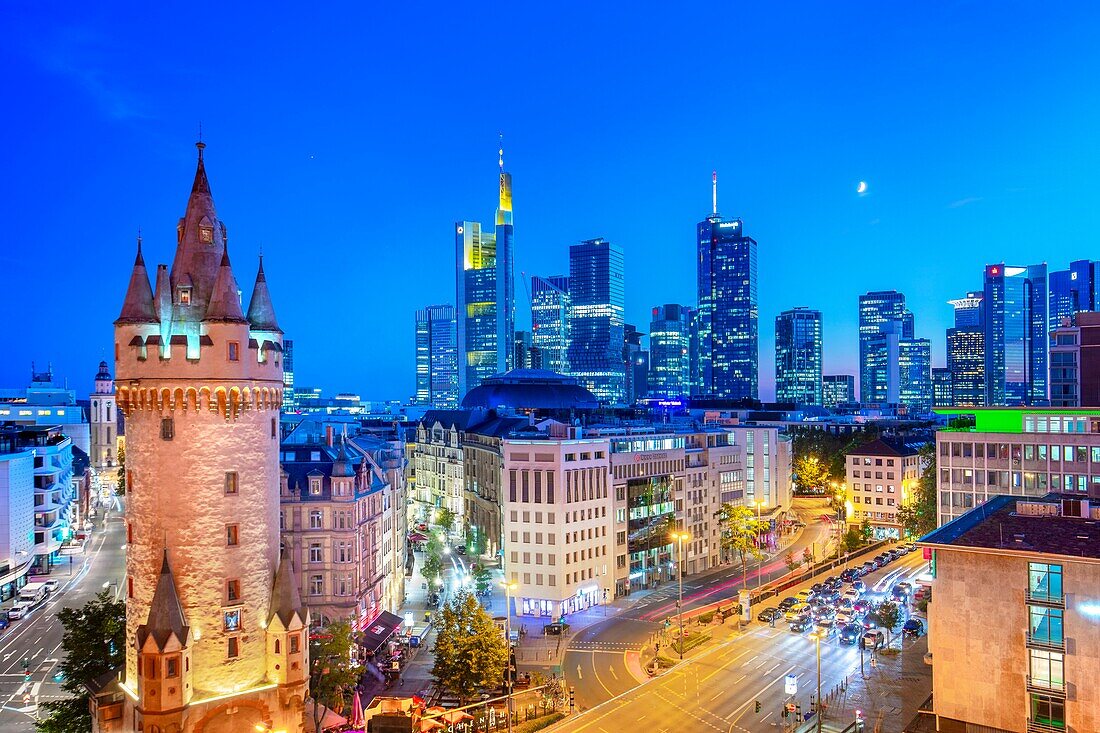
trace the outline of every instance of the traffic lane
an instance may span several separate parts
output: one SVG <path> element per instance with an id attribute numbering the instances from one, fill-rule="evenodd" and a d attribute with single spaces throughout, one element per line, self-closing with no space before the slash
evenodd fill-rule
<path id="1" fill-rule="evenodd" d="M 563 658 L 563 671 L 567 685 L 573 686 L 576 704 L 580 710 L 589 709 L 629 691 L 639 684 L 626 667 L 626 652 L 595 650 L 575 650 L 568 650 Z"/>

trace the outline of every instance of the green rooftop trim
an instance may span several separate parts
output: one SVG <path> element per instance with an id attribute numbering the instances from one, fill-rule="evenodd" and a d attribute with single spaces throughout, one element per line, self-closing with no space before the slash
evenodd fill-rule
<path id="1" fill-rule="evenodd" d="M 1083 416 L 1100 417 L 1100 409 L 1092 408 L 1041 408 L 1019 407 L 946 407 L 933 409 L 936 414 L 948 416 L 971 415 L 975 417 L 975 427 L 967 431 L 979 432 L 1023 434 L 1024 415 Z"/>

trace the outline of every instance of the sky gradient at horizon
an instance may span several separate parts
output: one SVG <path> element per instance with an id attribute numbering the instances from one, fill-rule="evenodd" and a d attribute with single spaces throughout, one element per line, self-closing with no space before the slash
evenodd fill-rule
<path id="1" fill-rule="evenodd" d="M 121 305 L 140 227 L 147 264 L 170 263 L 195 164 L 194 142 L 201 121 L 211 186 L 247 304 L 260 247 L 280 324 L 295 344 L 297 384 L 358 393 L 369 400 L 412 395 L 414 310 L 455 299 L 453 222 L 468 219 L 491 223 L 496 202 L 497 134 L 501 130 L 514 192 L 518 327 L 529 326 L 529 308 L 519 275 L 567 273 L 569 244 L 601 235 L 625 248 L 627 320 L 646 332 L 653 305 L 695 302 L 695 224 L 710 212 L 710 170 L 719 173 L 719 212 L 740 217 L 759 244 L 761 397 L 774 395 L 774 316 L 802 305 L 823 311 L 825 373 L 857 373 L 857 297 L 868 290 L 901 290 L 940 367 L 953 299 L 980 288 L 984 264 L 1045 262 L 1061 270 L 1073 259 L 1100 259 L 1094 233 L 1100 224 L 1100 103 L 1092 88 L 1100 73 L 1100 49 L 1094 41 L 1100 7 L 1083 2 L 1041 7 L 1019 2 L 886 5 L 868 2 L 758 10 L 722 4 L 539 7 L 425 2 L 381 9 L 348 3 L 304 12 L 193 4 L 11 7 L 2 12 L 12 32 L 0 53 L 0 77 L 8 91 L 0 185 L 7 336 L 0 387 L 23 386 L 35 361 L 86 394 L 101 358 L 110 361 L 113 322 Z"/>

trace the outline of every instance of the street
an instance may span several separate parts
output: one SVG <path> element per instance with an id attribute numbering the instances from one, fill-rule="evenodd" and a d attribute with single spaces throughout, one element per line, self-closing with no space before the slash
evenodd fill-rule
<path id="1" fill-rule="evenodd" d="M 67 696 L 53 679 L 59 659 L 63 629 L 56 616 L 59 608 L 81 606 L 106 587 L 118 594 L 125 575 L 124 524 L 121 512 L 112 510 L 105 519 L 99 518 L 100 528 L 93 533 L 83 555 L 73 556 L 71 566 L 67 561 L 57 565 L 49 576 L 37 576 L 31 580 L 57 579 L 61 584 L 44 605 L 25 618 L 11 622 L 11 626 L 0 636 L 0 731 L 33 731 L 38 703 L 62 698 Z M 4 613 L 11 604 L 7 602 L 2 609 Z M 29 672 L 30 682 L 24 679 Z M 25 659 L 29 665 L 24 669 Z"/>

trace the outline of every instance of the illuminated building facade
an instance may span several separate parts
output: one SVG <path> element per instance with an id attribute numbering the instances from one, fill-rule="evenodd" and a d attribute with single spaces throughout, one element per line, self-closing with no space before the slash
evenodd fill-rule
<path id="1" fill-rule="evenodd" d="M 900 539 L 903 535 L 903 529 L 897 515 L 902 506 L 913 499 L 922 468 L 917 445 L 891 439 L 881 438 L 853 449 L 845 456 L 847 481 L 847 521 L 856 526 L 869 521 L 875 539 Z"/>
<path id="2" fill-rule="evenodd" d="M 855 375 L 824 375 L 822 379 L 822 385 L 823 406 L 829 409 L 835 409 L 841 406 L 856 404 Z"/>
<path id="3" fill-rule="evenodd" d="M 823 401 L 822 394 L 822 329 L 821 312 L 801 307 L 780 313 L 775 319 L 775 332 L 776 402 L 804 405 L 821 405 Z"/>
<path id="4" fill-rule="evenodd" d="M 666 304 L 653 307 L 649 338 L 649 392 L 652 397 L 674 398 L 690 395 L 690 385 L 690 308 L 676 304 Z"/>
<path id="5" fill-rule="evenodd" d="M 911 414 L 925 414 L 931 410 L 933 399 L 930 341 L 926 339 L 901 339 L 898 344 L 898 361 L 899 395 L 898 402 Z"/>
<path id="6" fill-rule="evenodd" d="M 1072 319 L 1081 311 L 1100 311 L 1100 282 L 1100 262 L 1085 260 L 1078 260 L 1070 263 L 1068 270 L 1053 271 L 1049 273 L 1049 285 L 1048 326 L 1051 330 L 1061 325 L 1065 319 Z"/>
<path id="7" fill-rule="evenodd" d="M 952 406 L 981 406 L 985 404 L 986 396 L 985 373 L 985 334 L 983 324 L 982 292 L 971 292 L 964 298 L 948 301 L 954 308 L 955 320 L 953 328 L 946 330 L 947 369 L 951 372 L 952 392 Z"/>
<path id="8" fill-rule="evenodd" d="M 859 296 L 859 316 L 860 402 L 864 404 L 894 404 L 898 402 L 900 385 L 893 377 L 896 372 L 892 365 L 897 365 L 897 341 L 914 337 L 913 314 L 905 308 L 905 296 L 897 291 L 873 291 Z"/>
<path id="9" fill-rule="evenodd" d="M 416 384 L 415 399 L 417 404 L 449 409 L 457 407 L 459 399 L 459 371 L 455 309 L 449 305 L 435 305 L 417 311 L 415 327 L 416 371 Z"/>
<path id="10" fill-rule="evenodd" d="M 624 404 L 627 397 L 623 348 L 625 341 L 625 321 L 624 253 L 621 247 L 601 238 L 580 242 L 570 247 L 570 307 L 569 328 L 570 334 L 569 353 L 570 373 L 604 403 L 616 405 Z"/>
<path id="11" fill-rule="evenodd" d="M 118 436 L 114 381 L 110 373 L 107 362 L 102 361 L 95 377 L 94 388 L 89 400 L 89 420 L 91 437 L 90 441 L 91 451 L 89 455 L 92 467 L 98 476 L 101 486 L 113 489 L 117 484 L 117 446 Z"/>
<path id="12" fill-rule="evenodd" d="M 295 397 L 293 353 L 294 344 L 292 340 L 284 339 L 283 346 L 284 367 L 283 380 L 284 389 L 283 394 L 283 403 L 282 407 L 283 411 L 294 411 L 297 407 L 297 402 Z"/>
<path id="13" fill-rule="evenodd" d="M 931 372 L 933 403 L 933 407 L 949 407 L 954 405 L 952 375 L 949 369 L 945 368 L 933 368 Z"/>
<path id="14" fill-rule="evenodd" d="M 500 152 L 499 196 L 494 232 L 485 231 L 479 222 L 462 221 L 455 224 L 457 275 L 456 317 L 459 358 L 459 395 L 465 395 L 485 378 L 514 368 L 512 345 L 515 330 L 514 307 L 514 255 L 511 175 L 504 170 L 502 148 Z"/>
<path id="15" fill-rule="evenodd" d="M 1048 307 L 1047 272 L 1045 264 L 1020 267 L 1001 264 L 987 265 L 985 272 L 983 302 L 983 318 L 985 358 L 986 404 L 992 406 L 1017 405 L 1043 405 L 1048 399 Z"/>
<path id="16" fill-rule="evenodd" d="M 532 346 L 539 351 L 541 362 L 540 368 L 561 374 L 569 373 L 568 349 L 569 345 L 569 277 L 562 275 L 544 277 L 535 275 L 531 279 L 531 302 Z"/>

